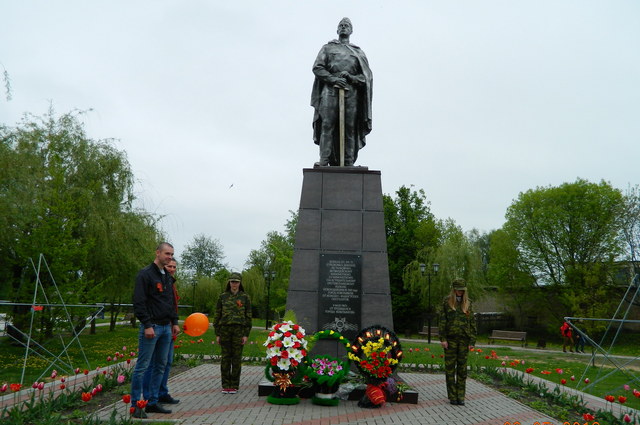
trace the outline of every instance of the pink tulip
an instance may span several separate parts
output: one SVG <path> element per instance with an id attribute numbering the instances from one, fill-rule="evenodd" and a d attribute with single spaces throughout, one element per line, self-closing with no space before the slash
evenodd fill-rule
<path id="1" fill-rule="evenodd" d="M 630 390 L 630 386 L 626 384 L 622 387 L 627 391 L 628 391 Z"/>
<path id="2" fill-rule="evenodd" d="M 6 383 L 4 383 L 0 388 L 0 392 L 2 393 L 6 392 L 8 388 L 8 384 Z"/>
<path id="3" fill-rule="evenodd" d="M 623 418 L 624 422 L 629 423 L 631 422 L 631 418 L 630 418 L 629 414 L 625 414 Z"/>
<path id="4" fill-rule="evenodd" d="M 573 381 L 575 381 L 575 376 L 573 375 L 569 378 Z"/>
<path id="5" fill-rule="evenodd" d="M 124 345 L 122 348 L 122 351 L 126 351 L 127 349 L 126 345 L 125 347 Z"/>
<path id="6" fill-rule="evenodd" d="M 43 390 L 44 388 L 44 384 L 45 386 L 44 382 L 39 382 L 41 383 L 38 383 L 37 387 L 39 390 Z"/>
<path id="7" fill-rule="evenodd" d="M 57 372 L 56 370 L 53 370 L 51 375 L 51 379 L 55 379 L 56 378 L 58 373 Z"/>
<path id="8" fill-rule="evenodd" d="M 590 380 L 589 378 L 585 378 L 584 382 L 587 384 L 591 381 Z"/>
<path id="9" fill-rule="evenodd" d="M 119 375 L 117 378 L 117 382 L 118 384 L 122 384 L 124 383 L 126 379 L 124 375 Z"/>

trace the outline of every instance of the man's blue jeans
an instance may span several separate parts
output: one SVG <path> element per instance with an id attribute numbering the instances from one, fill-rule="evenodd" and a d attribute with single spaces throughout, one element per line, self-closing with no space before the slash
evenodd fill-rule
<path id="1" fill-rule="evenodd" d="M 174 341 L 172 340 L 169 346 L 169 350 L 167 356 L 167 361 L 165 369 L 160 385 L 158 393 L 158 398 L 161 399 L 165 397 L 169 396 L 168 384 L 168 380 L 173 359 L 174 355 Z M 150 386 L 152 373 L 153 369 L 148 367 L 144 375 L 143 386 L 143 394 L 146 399 L 148 399 L 150 395 Z M 154 360 L 151 361 L 154 363 Z"/>
<path id="2" fill-rule="evenodd" d="M 141 324 L 139 330 L 139 348 L 137 362 L 132 376 L 131 393 L 131 400 L 132 406 L 136 406 L 136 402 L 145 396 L 149 406 L 157 403 L 159 395 L 159 388 L 166 367 L 169 349 L 172 344 L 172 325 L 153 325 L 155 334 L 154 338 L 145 338 L 144 333 L 144 325 Z M 148 394 L 143 394 L 144 389 L 144 376 L 147 368 L 151 369 L 151 373 L 148 390 Z"/>

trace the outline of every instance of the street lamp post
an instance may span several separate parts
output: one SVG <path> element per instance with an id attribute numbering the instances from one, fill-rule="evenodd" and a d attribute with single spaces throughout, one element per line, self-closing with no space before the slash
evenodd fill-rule
<path id="1" fill-rule="evenodd" d="M 432 270 L 429 271 L 427 275 L 428 277 L 428 313 L 427 317 L 428 323 L 428 343 L 431 343 L 431 336 L 432 314 L 431 291 L 431 277 L 433 271 L 433 275 L 437 275 L 439 268 L 439 264 L 435 262 L 432 266 Z M 419 266 L 422 275 L 424 275 L 426 269 L 426 265 L 422 262 Z"/>
<path id="2" fill-rule="evenodd" d="M 272 270 L 265 270 L 264 274 L 265 280 L 267 284 L 267 294 L 265 306 L 266 317 L 265 318 L 265 328 L 267 331 L 270 327 L 270 290 L 271 282 L 275 277 L 276 273 Z"/>

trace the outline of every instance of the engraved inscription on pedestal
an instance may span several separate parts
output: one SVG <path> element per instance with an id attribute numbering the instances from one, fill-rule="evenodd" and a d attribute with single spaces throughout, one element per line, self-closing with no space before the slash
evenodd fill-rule
<path id="1" fill-rule="evenodd" d="M 320 254 L 320 277 L 318 311 L 318 330 L 330 329 L 339 332 L 349 339 L 353 339 L 361 327 L 361 295 L 362 291 L 361 270 L 361 255 L 335 254 Z"/>

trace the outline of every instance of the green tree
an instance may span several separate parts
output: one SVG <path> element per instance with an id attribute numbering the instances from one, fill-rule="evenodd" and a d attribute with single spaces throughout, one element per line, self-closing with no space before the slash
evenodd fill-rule
<path id="1" fill-rule="evenodd" d="M 0 126 L 0 225 L 4 229 L 0 238 L 0 253 L 7 264 L 0 272 L 6 296 L 17 301 L 32 300 L 34 278 L 29 259 L 37 259 L 42 253 L 51 268 L 51 273 L 67 304 L 105 301 L 105 289 L 114 294 L 130 288 L 132 277 L 140 266 L 136 247 L 126 246 L 118 236 L 126 235 L 126 241 L 149 241 L 157 235 L 153 222 L 148 214 L 133 209 L 133 177 L 125 154 L 115 149 L 109 141 L 96 141 L 88 138 L 79 119 L 82 113 L 67 113 L 57 118 L 51 109 L 46 116 L 40 117 L 26 115 L 17 127 Z M 51 334 L 53 323 L 65 321 L 53 320 L 58 313 L 54 310 L 45 310 L 41 328 L 45 334 Z M 15 323 L 21 326 L 21 311 L 15 311 Z M 84 309 L 78 316 L 87 315 Z"/>
<path id="2" fill-rule="evenodd" d="M 183 270 L 190 272 L 193 276 L 202 276 L 213 277 L 219 271 L 227 267 L 223 261 L 225 257 L 223 247 L 219 241 L 203 234 L 194 235 L 193 241 L 185 247 L 184 251 L 180 257 Z"/>
<path id="3" fill-rule="evenodd" d="M 535 278 L 535 285 L 549 285 L 551 290 L 547 290 L 549 297 L 558 297 L 566 310 L 564 314 L 571 314 L 593 301 L 588 291 L 591 282 L 597 281 L 601 287 L 609 287 L 611 283 L 608 273 L 613 260 L 621 253 L 621 235 L 623 223 L 623 197 L 621 191 L 604 181 L 598 184 L 579 179 L 573 183 L 566 183 L 556 187 L 544 187 L 522 193 L 507 210 L 505 229 L 510 235 L 520 255 L 521 269 L 526 270 Z M 603 308 L 607 308 L 609 297 L 598 302 Z"/>
<path id="4" fill-rule="evenodd" d="M 285 224 L 285 233 L 272 231 L 267 234 L 266 239 L 262 241 L 259 249 L 252 250 L 246 263 L 247 270 L 243 279 L 248 283 L 243 285 L 251 297 L 254 306 L 260 309 L 266 317 L 266 305 L 268 296 L 270 309 L 276 311 L 282 316 L 285 310 L 295 239 L 295 230 L 298 218 L 297 212 L 289 211 L 290 217 Z M 266 273 L 272 273 L 273 277 L 267 282 Z"/>
<path id="5" fill-rule="evenodd" d="M 415 273 L 419 270 L 418 264 L 422 262 L 430 264 L 434 263 L 430 258 L 438 244 L 439 231 L 423 190 L 414 191 L 402 185 L 397 191 L 395 199 L 388 195 L 384 195 L 383 199 L 391 291 L 394 325 L 396 329 L 409 330 L 415 331 L 419 324 L 414 320 L 417 313 L 423 313 L 422 309 L 418 312 L 414 297 L 416 288 L 415 284 L 422 281 Z"/>
<path id="6" fill-rule="evenodd" d="M 516 318 L 518 323 L 524 323 L 525 318 L 530 315 L 534 316 L 544 301 L 544 295 L 536 288 L 534 277 L 523 267 L 525 263 L 522 259 L 515 242 L 506 231 L 501 229 L 491 232 L 489 252 L 490 260 L 487 272 L 488 285 L 496 287 L 502 304 L 505 310 L 513 314 Z"/>

